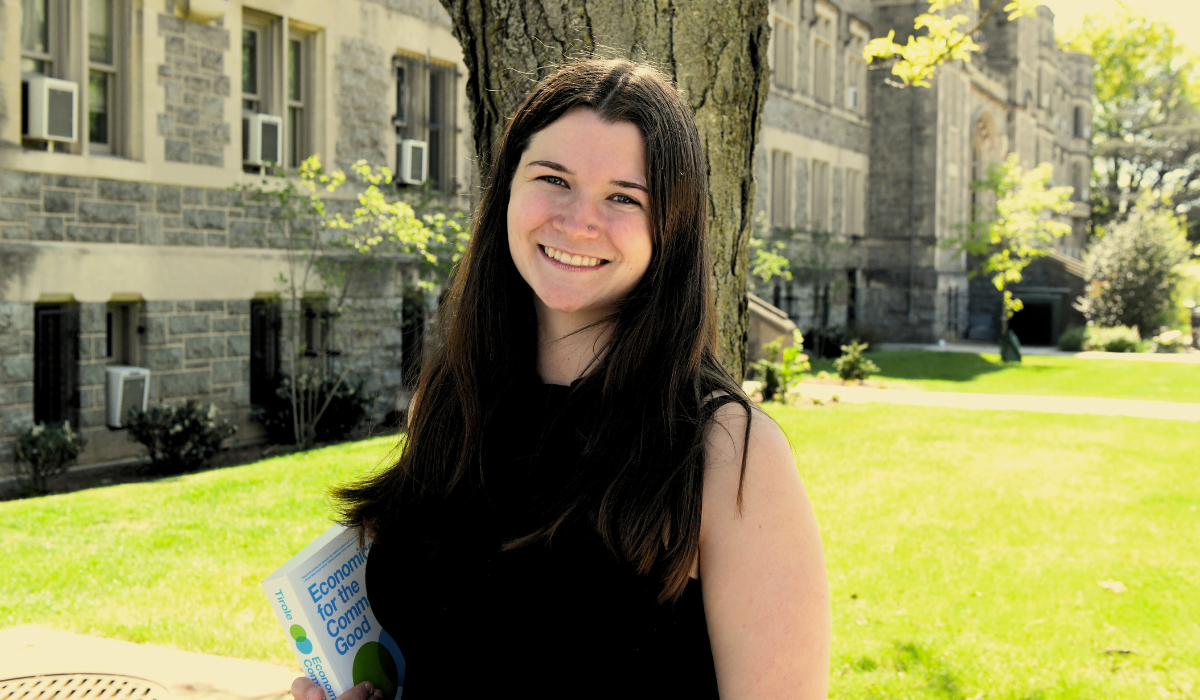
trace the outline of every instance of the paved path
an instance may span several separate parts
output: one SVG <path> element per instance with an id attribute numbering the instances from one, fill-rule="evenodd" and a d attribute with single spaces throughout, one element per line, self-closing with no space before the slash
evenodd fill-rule
<path id="1" fill-rule="evenodd" d="M 968 409 L 1005 410 L 1073 414 L 1112 415 L 1179 420 L 1200 421 L 1200 403 L 1194 403 L 1081 397 L 1011 395 L 870 388 L 852 385 L 803 383 L 797 388 L 803 397 L 830 401 L 835 394 L 841 402 L 852 403 L 877 402 L 908 405 L 935 406 Z"/>
<path id="2" fill-rule="evenodd" d="M 1167 363 L 1200 364 L 1200 352 L 1178 353 L 1121 353 L 1090 351 L 1084 352 L 1066 352 L 1053 347 L 1022 346 L 1022 354 L 1029 356 L 1056 356 L 1073 357 L 1081 359 L 1100 359 Z M 978 354 L 982 353 L 999 354 L 999 345 L 979 342 L 961 342 L 941 344 L 891 343 L 885 342 L 871 345 L 871 350 L 887 351 L 906 350 L 920 350 L 934 352 L 948 352 Z"/>
<path id="3" fill-rule="evenodd" d="M 187 700 L 285 700 L 291 697 L 288 690 L 293 679 L 301 674 L 299 670 L 265 663 L 189 652 L 147 645 L 55 631 L 33 626 L 18 626 L 0 630 L 0 679 L 59 673 L 99 673 L 130 676 L 155 682 L 165 687 L 172 698 Z"/>

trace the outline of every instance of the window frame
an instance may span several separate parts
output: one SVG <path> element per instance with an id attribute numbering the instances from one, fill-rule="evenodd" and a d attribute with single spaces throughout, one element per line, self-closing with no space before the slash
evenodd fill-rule
<path id="1" fill-rule="evenodd" d="M 313 137 L 313 121 L 316 110 L 312 100 L 316 91 L 314 86 L 316 32 L 289 23 L 284 41 L 284 91 L 283 98 L 286 114 L 282 115 L 284 120 L 285 160 L 288 168 L 298 168 L 301 163 L 314 152 Z M 292 52 L 298 46 L 300 53 L 298 61 L 294 60 Z M 301 77 L 297 80 L 292 75 L 298 66 Z M 293 87 L 298 88 L 298 93 L 293 93 Z"/>
<path id="2" fill-rule="evenodd" d="M 838 10 L 820 0 L 814 3 L 815 9 L 811 34 L 811 76 L 810 93 L 813 99 L 820 104 L 834 107 L 834 87 L 836 83 L 836 62 L 834 58 L 834 45 L 837 39 Z M 822 55 L 821 49 L 823 49 L 824 67 L 818 65 L 818 57 Z"/>
<path id="3" fill-rule="evenodd" d="M 410 139 L 425 142 L 428 156 L 426 182 L 431 182 L 436 190 L 444 194 L 455 194 L 459 191 L 457 151 L 460 129 L 458 121 L 458 82 L 462 76 L 456 63 L 398 48 L 393 56 L 392 75 L 392 88 L 394 92 L 392 123 L 396 148 L 392 150 L 396 156 L 395 171 L 399 173 L 400 165 L 398 156 L 400 141 Z M 397 187 L 408 187 L 397 178 Z"/>
<path id="4" fill-rule="evenodd" d="M 82 101 L 87 109 L 87 126 L 86 130 L 89 154 L 104 155 L 114 155 L 120 151 L 121 113 L 118 89 L 121 81 L 120 68 L 124 44 L 120 36 L 123 3 L 118 0 L 86 0 L 88 44 L 85 97 Z M 93 18 L 92 14 L 97 2 L 107 2 L 108 21 L 109 63 L 93 59 L 91 52 Z M 94 76 L 104 76 L 105 126 L 104 141 L 93 140 L 92 123 L 92 81 Z"/>
<path id="5" fill-rule="evenodd" d="M 771 84 L 775 87 L 790 92 L 796 89 L 796 40 L 797 32 L 796 7 L 800 0 L 774 0 L 771 4 L 772 50 L 771 48 L 772 74 Z"/>
<path id="6" fill-rule="evenodd" d="M 794 222 L 792 208 L 793 155 L 788 151 L 781 149 L 772 149 L 770 153 L 770 205 L 769 217 L 772 228 L 779 229 L 791 228 Z"/>
<path id="7" fill-rule="evenodd" d="M 66 421 L 79 428 L 79 349 L 80 311 L 79 304 L 73 301 L 58 303 L 37 303 L 34 307 L 34 358 L 33 419 L 35 423 L 59 424 Z M 58 317 L 57 327 L 47 320 L 51 317 Z"/>
<path id="8" fill-rule="evenodd" d="M 830 233 L 832 228 L 831 221 L 831 166 L 830 162 L 813 159 L 810 178 L 811 184 L 811 212 L 810 223 L 812 232 Z"/>

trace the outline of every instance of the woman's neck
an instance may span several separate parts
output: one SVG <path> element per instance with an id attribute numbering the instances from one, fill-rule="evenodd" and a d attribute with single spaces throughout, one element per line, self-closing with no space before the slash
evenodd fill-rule
<path id="1" fill-rule="evenodd" d="M 537 371 L 542 380 L 551 384 L 568 385 L 583 375 L 602 351 L 610 330 L 607 324 L 588 326 L 602 320 L 605 313 L 589 312 L 563 312 L 550 309 L 534 296 L 538 323 L 538 352 Z"/>

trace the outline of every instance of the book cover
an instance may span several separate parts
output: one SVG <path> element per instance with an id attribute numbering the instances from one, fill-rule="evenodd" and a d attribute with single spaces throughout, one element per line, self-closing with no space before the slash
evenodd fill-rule
<path id="1" fill-rule="evenodd" d="M 366 594 L 365 567 L 371 544 L 360 547 L 356 531 L 335 524 L 261 583 L 263 588 L 305 674 L 325 691 L 325 700 L 333 700 L 360 682 L 369 681 L 383 693 L 384 700 L 397 700 L 402 694 L 405 663 L 397 645 L 376 620 Z"/>

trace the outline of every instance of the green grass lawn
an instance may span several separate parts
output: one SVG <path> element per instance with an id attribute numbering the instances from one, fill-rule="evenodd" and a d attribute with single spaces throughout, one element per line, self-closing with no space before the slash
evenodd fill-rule
<path id="1" fill-rule="evenodd" d="M 882 351 L 867 354 L 882 370 L 874 379 L 901 382 L 926 390 L 983 393 L 1096 397 L 1191 402 L 1200 402 L 1200 364 L 1187 364 L 1118 360 L 1086 359 L 1058 356 L 1025 356 L 1022 363 L 1002 363 L 998 355 L 919 351 Z M 835 376 L 831 360 L 812 361 L 812 372 L 824 370 Z"/>
<path id="2" fill-rule="evenodd" d="M 817 409 L 774 406 L 771 410 L 789 435 L 823 529 L 835 619 L 831 698 L 1059 699 L 1193 697 L 1200 691 L 1200 470 L 1195 469 L 1200 437 L 1193 423 L 1114 417 L 989 412 L 879 405 L 848 405 Z M 0 541 L 4 542 L 5 574 L 0 583 L 0 625 L 27 623 L 227 655 L 291 664 L 290 654 L 257 582 L 326 527 L 325 486 L 378 466 L 390 445 L 381 439 L 153 483 L 127 485 L 0 505 Z M 1099 586 L 1100 581 L 1120 581 L 1123 594 Z"/>

